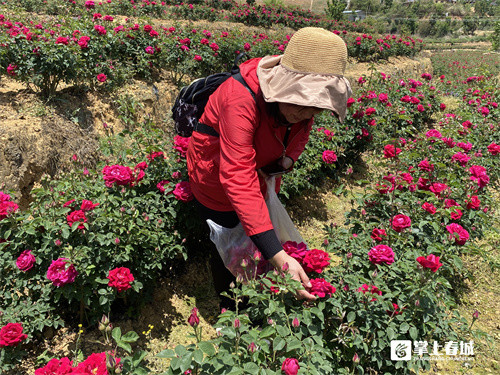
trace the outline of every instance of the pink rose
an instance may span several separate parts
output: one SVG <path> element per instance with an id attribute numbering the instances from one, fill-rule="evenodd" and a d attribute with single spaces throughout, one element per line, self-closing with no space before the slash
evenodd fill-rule
<path id="1" fill-rule="evenodd" d="M 164 153 L 161 151 L 157 151 L 159 152 L 154 152 L 149 155 L 147 155 L 147 159 L 151 161 L 155 160 L 157 158 L 165 159 Z"/>
<path id="2" fill-rule="evenodd" d="M 402 150 L 399 148 L 398 148 L 391 144 L 384 146 L 384 157 L 387 158 L 393 158 L 397 156 Z"/>
<path id="3" fill-rule="evenodd" d="M 67 262 L 67 258 L 58 258 L 57 260 L 53 260 L 47 271 L 47 278 L 52 281 L 55 286 L 60 287 L 73 282 L 76 278 L 78 274 L 73 264 Z"/>
<path id="4" fill-rule="evenodd" d="M 26 339 L 27 335 L 23 333 L 23 328 L 21 323 L 8 323 L 0 329 L 0 348 L 5 347 L 11 347 L 16 346 Z"/>
<path id="5" fill-rule="evenodd" d="M 332 164 L 337 161 L 337 157 L 335 153 L 333 151 L 329 150 L 324 150 L 322 156 L 322 160 L 327 164 Z"/>
<path id="6" fill-rule="evenodd" d="M 294 241 L 288 241 L 282 244 L 283 248 L 287 254 L 295 259 L 301 264 L 304 257 L 308 251 L 306 245 L 302 242 L 298 244 Z"/>
<path id="7" fill-rule="evenodd" d="M 198 326 L 200 321 L 198 316 L 197 314 L 198 310 L 196 307 L 192 309 L 190 317 L 188 319 L 188 323 L 193 327 L 194 327 Z"/>
<path id="8" fill-rule="evenodd" d="M 93 353 L 90 355 L 74 369 L 72 373 L 75 374 L 88 375 L 86 374 L 107 375 L 108 373 L 106 363 L 106 352 L 100 353 Z M 114 357 L 115 362 L 118 363 L 122 360 L 120 359 L 122 358 Z M 107 354 L 113 356 L 112 352 Z"/>
<path id="9" fill-rule="evenodd" d="M 476 181 L 480 189 L 481 188 L 482 188 L 488 184 L 490 180 L 489 176 L 486 173 L 486 168 L 482 166 L 478 165 L 474 165 L 469 168 L 469 172 L 471 173 L 470 180 L 475 181 Z"/>
<path id="10" fill-rule="evenodd" d="M 174 138 L 174 149 L 178 152 L 180 156 L 185 157 L 186 157 L 189 141 L 190 141 L 190 137 L 181 137 L 183 136 L 176 135 Z"/>
<path id="11" fill-rule="evenodd" d="M 128 167 L 120 165 L 112 165 L 110 166 L 105 166 L 102 171 L 103 177 L 106 187 L 111 187 L 115 184 L 120 186 L 125 185 L 131 185 L 135 179 L 133 175 L 132 170 Z"/>
<path id="12" fill-rule="evenodd" d="M 466 166 L 467 162 L 471 159 L 467 154 L 460 152 L 458 152 L 452 156 L 452 161 L 458 161 L 459 163 L 462 167 Z"/>
<path id="13" fill-rule="evenodd" d="M 426 137 L 429 138 L 441 138 L 442 136 L 442 135 L 439 131 L 435 129 L 431 129 L 426 133 Z"/>
<path id="14" fill-rule="evenodd" d="M 454 223 L 447 225 L 446 228 L 450 234 L 450 240 L 454 238 L 455 240 L 455 244 L 460 245 L 464 245 L 469 238 L 469 234 L 461 225 Z"/>
<path id="15" fill-rule="evenodd" d="M 281 369 L 285 374 L 286 375 L 297 375 L 298 371 L 300 368 L 299 364 L 297 359 L 293 358 L 287 358 L 283 361 Z"/>
<path id="16" fill-rule="evenodd" d="M 322 250 L 318 249 L 312 249 L 309 251 L 307 251 L 303 259 L 303 264 L 305 272 L 313 272 L 321 273 L 325 267 L 327 267 L 330 263 L 330 258 L 328 253 Z"/>
<path id="17" fill-rule="evenodd" d="M 458 209 L 454 209 L 450 214 L 451 219 L 454 220 L 459 220 L 462 216 L 462 211 Z"/>
<path id="18" fill-rule="evenodd" d="M 426 211 L 431 214 L 435 214 L 436 212 L 436 208 L 432 203 L 426 202 L 423 205 L 422 203 L 422 208 Z"/>
<path id="19" fill-rule="evenodd" d="M 175 188 L 173 192 L 174 196 L 179 200 L 186 202 L 190 201 L 194 199 L 189 182 L 187 181 L 183 181 L 178 183 L 177 183 Z"/>
<path id="20" fill-rule="evenodd" d="M 73 203 L 77 200 L 73 199 L 71 200 L 70 200 L 64 203 L 63 206 L 64 207 L 72 206 L 73 204 Z"/>
<path id="21" fill-rule="evenodd" d="M 116 288 L 118 292 L 122 292 L 132 287 L 130 284 L 134 281 L 134 277 L 129 269 L 125 267 L 119 267 L 109 271 L 107 278 L 109 279 L 108 286 Z"/>
<path id="22" fill-rule="evenodd" d="M 373 264 L 378 264 L 385 263 L 389 265 L 394 262 L 394 253 L 391 247 L 386 245 L 380 244 L 371 249 L 368 253 L 369 259 Z"/>
<path id="23" fill-rule="evenodd" d="M 59 359 L 53 358 L 43 367 L 35 370 L 35 375 L 62 375 L 71 374 L 73 370 L 72 366 L 73 362 L 66 357 Z"/>
<path id="24" fill-rule="evenodd" d="M 385 230 L 386 229 L 374 228 L 371 235 L 371 238 L 376 241 L 379 242 L 383 240 L 382 236 L 386 237 L 387 235 L 387 234 Z"/>
<path id="25" fill-rule="evenodd" d="M 432 254 L 430 254 L 426 257 L 421 256 L 417 258 L 416 257 L 416 261 L 420 263 L 424 268 L 429 268 L 432 272 L 436 272 L 442 265 L 443 264 L 439 262 L 439 257 Z"/>
<path id="26" fill-rule="evenodd" d="M 395 216 L 394 217 L 391 224 L 393 229 L 397 232 L 401 232 L 406 228 L 410 227 L 411 225 L 411 218 L 403 214 L 399 214 Z"/>
<path id="27" fill-rule="evenodd" d="M 448 186 L 446 184 L 442 183 L 434 183 L 429 187 L 429 191 L 433 192 L 436 196 L 436 197 L 441 198 L 441 193 L 447 189 L 448 189 Z"/>
<path id="28" fill-rule="evenodd" d="M 312 286 L 310 290 L 310 293 L 321 298 L 325 297 L 327 294 L 331 297 L 331 294 L 336 292 L 336 288 L 331 285 L 330 283 L 325 280 L 321 278 L 316 278 L 318 279 L 310 279 L 310 282 Z"/>
<path id="29" fill-rule="evenodd" d="M 78 227 L 78 229 L 83 230 L 85 229 L 84 223 L 88 222 L 84 212 L 85 211 L 79 210 L 77 210 L 72 212 L 67 215 L 67 222 L 70 227 L 76 222 L 79 222 Z"/>
<path id="30" fill-rule="evenodd" d="M 19 270 L 26 272 L 33 268 L 33 264 L 34 265 L 36 260 L 34 255 L 31 252 L 31 250 L 24 250 L 19 256 L 17 259 L 16 264 Z"/>
<path id="31" fill-rule="evenodd" d="M 7 68 L 7 74 L 11 76 L 16 76 L 17 74 L 16 70 L 18 67 L 18 66 L 13 64 L 9 64 Z"/>
<path id="32" fill-rule="evenodd" d="M 17 204 L 11 201 L 0 201 L 0 220 L 2 220 L 8 216 L 12 213 L 18 210 L 18 208 L 19 208 Z"/>

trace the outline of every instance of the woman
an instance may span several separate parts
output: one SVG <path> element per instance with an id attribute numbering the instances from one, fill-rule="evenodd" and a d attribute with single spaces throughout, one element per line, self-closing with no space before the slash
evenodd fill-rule
<path id="1" fill-rule="evenodd" d="M 288 262 L 288 271 L 293 278 L 301 282 L 305 289 L 299 291 L 298 299 L 315 300 L 307 290 L 310 286 L 309 279 L 298 262 L 284 251 L 274 231 L 265 202 L 266 190 L 265 173 L 282 173 L 290 170 L 307 143 L 314 116 L 324 110 L 333 111 L 342 122 L 345 116 L 347 101 L 351 93 L 349 83 L 343 76 L 347 60 L 347 49 L 343 40 L 332 32 L 319 28 L 307 27 L 296 32 L 290 40 L 283 55 L 251 59 L 240 65 L 241 77 L 233 77 L 224 82 L 211 96 L 199 121 L 201 125 L 195 128 L 188 148 L 187 161 L 191 187 L 199 206 L 202 218 L 211 220 L 224 227 L 233 228 L 240 222 L 248 235 L 266 259 L 279 269 Z M 227 290 L 233 278 L 216 253 L 211 262 L 216 292 Z"/>

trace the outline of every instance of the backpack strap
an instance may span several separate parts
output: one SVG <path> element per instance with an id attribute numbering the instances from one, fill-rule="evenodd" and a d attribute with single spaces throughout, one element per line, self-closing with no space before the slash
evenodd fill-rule
<path id="1" fill-rule="evenodd" d="M 205 134 L 217 137 L 219 137 L 219 135 L 216 130 L 212 127 L 197 121 L 195 125 L 194 126 L 194 131 L 196 131 Z M 255 101 L 257 104 L 257 100 L 255 94 L 245 81 L 240 72 L 233 74 L 232 77 L 239 82 L 248 90 Z"/>

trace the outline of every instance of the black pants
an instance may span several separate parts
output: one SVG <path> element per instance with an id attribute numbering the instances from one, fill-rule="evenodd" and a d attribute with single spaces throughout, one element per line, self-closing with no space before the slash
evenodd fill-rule
<path id="1" fill-rule="evenodd" d="M 229 285 L 237 280 L 225 266 L 214 244 L 211 247 L 212 250 L 209 256 L 209 259 L 214 286 L 215 290 L 221 301 L 220 307 L 232 310 L 235 310 L 235 302 L 227 297 L 219 296 L 224 291 L 229 293 L 230 290 Z M 197 201 L 195 202 L 201 218 L 206 226 L 206 220 L 209 219 L 217 224 L 227 228 L 235 228 L 240 222 L 236 212 L 232 211 L 225 212 L 221 211 L 216 211 L 206 207 Z"/>

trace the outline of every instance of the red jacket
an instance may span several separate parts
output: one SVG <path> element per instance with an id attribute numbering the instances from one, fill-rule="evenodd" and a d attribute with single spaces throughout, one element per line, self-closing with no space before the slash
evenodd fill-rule
<path id="1" fill-rule="evenodd" d="M 256 95 L 256 102 L 252 97 L 247 88 L 233 78 L 229 78 L 211 95 L 200 120 L 203 124 L 213 127 L 221 137 L 213 136 L 193 131 L 187 154 L 187 165 L 192 191 L 198 201 L 208 208 L 219 211 L 235 211 L 239 218 L 248 236 L 258 234 L 273 228 L 265 201 L 266 186 L 264 180 L 257 174 L 257 170 L 281 157 L 284 151 L 283 141 L 287 127 L 277 125 L 274 118 L 266 110 L 266 105 L 260 90 L 256 69 L 260 58 L 253 58 L 240 65 L 240 71 L 245 81 Z M 286 154 L 294 160 L 302 153 L 307 142 L 312 125 L 312 120 L 294 124 L 291 128 Z"/>

